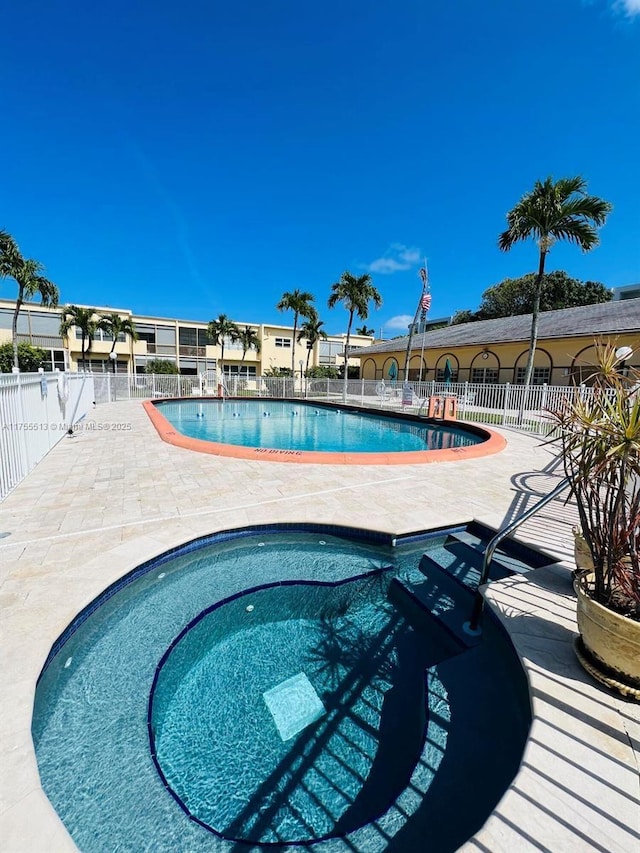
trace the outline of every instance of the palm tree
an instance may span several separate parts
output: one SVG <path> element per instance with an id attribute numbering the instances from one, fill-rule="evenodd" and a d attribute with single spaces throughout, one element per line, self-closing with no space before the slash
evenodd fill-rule
<path id="1" fill-rule="evenodd" d="M 15 368 L 19 368 L 17 330 L 19 313 L 24 302 L 33 299 L 37 294 L 40 298 L 41 304 L 46 307 L 56 307 L 58 303 L 59 293 L 55 284 L 42 275 L 44 268 L 42 264 L 36 260 L 23 258 L 13 237 L 5 231 L 0 231 L 0 277 L 9 277 L 14 279 L 18 285 L 18 290 L 12 323 L 13 358 Z"/>
<path id="2" fill-rule="evenodd" d="M 242 361 L 244 361 L 246 354 L 249 349 L 254 349 L 258 355 L 261 350 L 261 344 L 259 336 L 257 332 L 249 326 L 245 326 L 245 328 L 239 332 L 238 339 L 242 346 L 243 353 L 242 357 Z"/>
<path id="3" fill-rule="evenodd" d="M 223 371 L 224 354 L 225 340 L 228 339 L 233 342 L 239 340 L 241 335 L 239 327 L 224 314 L 220 314 L 217 319 L 210 321 L 208 325 L 208 334 L 214 345 L 221 347 L 221 357 L 219 361 L 219 381 L 222 382 L 224 376 Z"/>
<path id="4" fill-rule="evenodd" d="M 365 325 L 356 328 L 356 334 L 364 336 L 375 337 L 375 329 L 369 328 Z"/>
<path id="5" fill-rule="evenodd" d="M 296 289 L 291 292 L 285 292 L 276 306 L 277 310 L 282 311 L 293 311 L 294 315 L 292 351 L 292 376 L 295 376 L 295 354 L 296 336 L 298 320 L 300 316 L 309 318 L 315 310 L 312 304 L 315 298 L 311 293 Z"/>
<path id="6" fill-rule="evenodd" d="M 525 386 L 530 385 L 537 341 L 540 299 L 544 275 L 546 257 L 555 241 L 566 239 L 576 244 L 586 253 L 600 242 L 595 228 L 602 226 L 612 208 L 610 203 L 586 193 L 586 183 L 581 176 L 570 178 L 561 178 L 555 184 L 551 176 L 543 182 L 537 180 L 532 191 L 525 194 L 507 214 L 508 229 L 500 235 L 498 243 L 501 250 L 508 251 L 516 243 L 532 237 L 537 240 L 539 251 L 539 269 L 534 283 L 532 321 L 529 352 L 524 381 Z"/>
<path id="7" fill-rule="evenodd" d="M 0 277 L 4 277 L 9 274 L 5 271 L 5 266 L 13 254 L 19 254 L 17 245 L 13 237 L 6 231 L 0 229 Z"/>
<path id="8" fill-rule="evenodd" d="M 110 333 L 113 338 L 112 344 L 109 356 L 112 366 L 114 375 L 116 371 L 116 360 L 113 356 L 118 337 L 121 334 L 130 336 L 132 342 L 138 338 L 133 321 L 130 317 L 121 317 L 118 313 L 102 314 L 99 322 L 102 329 Z"/>
<path id="9" fill-rule="evenodd" d="M 307 356 L 306 361 L 305 374 L 308 373 L 310 356 L 313 348 L 319 340 L 327 340 L 327 333 L 321 327 L 325 324 L 319 318 L 315 310 L 313 314 L 301 325 L 297 340 L 300 342 L 304 338 L 307 342 Z"/>
<path id="10" fill-rule="evenodd" d="M 82 307 L 73 305 L 68 305 L 63 307 L 61 314 L 62 318 L 60 329 L 60 334 L 63 338 L 68 335 L 73 326 L 81 332 L 81 363 L 85 372 L 87 368 L 87 358 L 93 339 L 98 328 L 104 328 L 104 321 L 94 319 L 96 313 L 95 309 Z"/>
<path id="11" fill-rule="evenodd" d="M 349 313 L 349 318 L 344 353 L 344 384 L 343 397 L 346 402 L 348 375 L 348 349 L 354 313 L 362 320 L 367 320 L 369 309 L 369 302 L 373 302 L 377 309 L 382 305 L 382 297 L 374 286 L 370 274 L 365 274 L 356 278 L 351 272 L 345 271 L 338 282 L 334 283 L 331 288 L 332 292 L 328 301 L 329 308 L 333 308 L 337 303 L 341 302 Z"/>

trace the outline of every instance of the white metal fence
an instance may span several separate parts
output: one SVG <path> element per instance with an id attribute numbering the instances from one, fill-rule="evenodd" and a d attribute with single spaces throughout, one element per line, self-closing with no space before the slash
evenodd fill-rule
<path id="1" fill-rule="evenodd" d="M 265 377 L 250 379 L 235 377 L 226 379 L 222 388 L 213 377 L 166 375 L 106 374 L 94 374 L 96 402 L 101 403 L 130 399 L 165 398 L 224 395 L 234 397 L 304 398 L 329 401 L 383 410 L 402 411 L 428 416 L 430 399 L 452 397 L 456 399 L 458 420 L 509 426 L 545 436 L 553 427 L 547 412 L 560 408 L 563 400 L 574 396 L 577 390 L 571 386 L 529 386 L 502 384 L 412 382 L 405 386 L 399 383 L 370 380 L 348 380 L 346 391 L 342 380 Z M 577 393 L 591 395 L 591 388 L 581 386 Z"/>
<path id="2" fill-rule="evenodd" d="M 488 385 L 473 383 L 412 382 L 407 384 L 370 380 L 348 380 L 346 391 L 342 380 L 271 377 L 225 379 L 224 387 L 219 386 L 214 376 L 102 374 L 0 374 L 0 501 L 4 498 L 66 433 L 69 428 L 87 414 L 94 402 L 101 404 L 125 400 L 212 396 L 222 393 L 234 397 L 303 398 L 429 416 L 430 400 L 456 398 L 458 420 L 514 427 L 545 436 L 553 426 L 547 412 L 560 408 L 563 400 L 575 395 L 576 388 L 563 386 Z M 577 392 L 584 396 L 592 393 L 590 388 L 582 386 Z"/>
<path id="3" fill-rule="evenodd" d="M 94 400 L 93 376 L 89 374 L 54 373 L 0 374 L 0 501 L 37 465 L 46 454 L 92 407 Z"/>

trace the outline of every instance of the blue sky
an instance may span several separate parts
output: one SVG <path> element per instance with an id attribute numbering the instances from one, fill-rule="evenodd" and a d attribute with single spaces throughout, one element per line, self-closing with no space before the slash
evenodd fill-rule
<path id="1" fill-rule="evenodd" d="M 233 1 L 108 0 L 100 5 L 76 0 L 23 0 L 5 5 L 2 16 L 3 123 L 1 132 L 0 225 L 16 237 L 25 255 L 42 260 L 66 302 L 127 307 L 139 313 L 208 320 L 224 312 L 239 321 L 291 322 L 274 307 L 283 292 L 297 287 L 313 292 L 329 332 L 344 331 L 347 312 L 325 308 L 331 285 L 343 271 L 370 272 L 385 302 L 368 323 L 389 336 L 401 332 L 419 297 L 418 264 L 428 257 L 433 298 L 432 318 L 476 306 L 488 285 L 535 270 L 538 255 L 533 242 L 501 254 L 496 245 L 507 211 L 538 178 L 583 174 L 591 191 L 615 206 L 596 250 L 584 256 L 574 247 L 555 246 L 547 267 L 614 286 L 640 281 L 640 0 L 453 0 L 447 4 L 414 0 Z M 12 284 L 1 282 L 0 296 L 13 297 Z"/>

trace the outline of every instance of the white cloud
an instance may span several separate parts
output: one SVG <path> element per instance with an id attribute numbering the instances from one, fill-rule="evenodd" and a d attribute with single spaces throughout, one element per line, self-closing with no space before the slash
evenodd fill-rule
<path id="1" fill-rule="evenodd" d="M 420 262 L 420 249 L 413 247 L 409 247 L 403 244 L 397 243 L 393 243 L 384 255 L 376 259 L 365 266 L 368 272 L 380 274 L 392 274 L 399 271 L 407 271 Z"/>
<path id="2" fill-rule="evenodd" d="M 614 8 L 621 10 L 629 17 L 640 14 L 640 0 L 615 0 Z"/>
<path id="3" fill-rule="evenodd" d="M 413 322 L 413 317 L 409 315 L 398 315 L 393 317 L 384 324 L 384 328 L 392 330 L 399 329 L 406 331 L 408 330 L 408 326 Z"/>

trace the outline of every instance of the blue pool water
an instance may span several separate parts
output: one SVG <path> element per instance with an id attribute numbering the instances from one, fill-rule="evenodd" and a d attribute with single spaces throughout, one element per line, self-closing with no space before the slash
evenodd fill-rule
<path id="1" fill-rule="evenodd" d="M 201 402 L 187 401 L 157 403 L 158 409 L 177 430 L 190 437 L 215 442 L 253 447 L 331 452 L 386 452 L 419 451 L 469 446 L 481 442 L 484 438 L 462 428 L 452 426 L 430 425 L 411 420 L 306 403 L 266 400 L 210 400 Z"/>
<path id="2" fill-rule="evenodd" d="M 427 831 L 434 851 L 451 851 L 474 830 L 515 772 L 524 740 L 520 699 L 513 696 L 522 673 L 500 634 L 489 632 L 483 646 L 449 660 L 447 630 L 406 617 L 390 593 L 392 578 L 411 573 L 425 548 L 438 550 L 445 536 L 397 546 L 314 532 L 259 532 L 166 556 L 145 566 L 95 608 L 54 649 L 37 687 L 32 730 L 43 788 L 82 851 L 226 851 L 259 849 L 249 845 L 315 843 L 325 853 L 422 850 Z M 480 800 L 467 770 L 467 758 L 492 766 Z M 493 745 L 499 735 L 502 755 L 511 755 L 505 778 L 497 778 Z M 467 799 L 467 817 L 458 817 L 454 805 Z"/>

